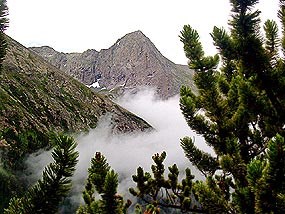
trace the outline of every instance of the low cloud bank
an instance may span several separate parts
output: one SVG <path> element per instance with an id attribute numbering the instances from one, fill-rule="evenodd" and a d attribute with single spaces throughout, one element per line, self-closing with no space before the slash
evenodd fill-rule
<path id="1" fill-rule="evenodd" d="M 153 91 L 145 90 L 133 95 L 127 95 L 117 100 L 117 103 L 144 119 L 155 128 L 155 131 L 144 133 L 139 132 L 127 134 L 111 135 L 110 117 L 103 117 L 98 124 L 97 128 L 84 135 L 77 136 L 76 141 L 78 142 L 79 160 L 73 180 L 74 184 L 73 195 L 70 200 L 75 201 L 81 200 L 81 194 L 87 175 L 87 170 L 90 165 L 90 161 L 96 151 L 101 152 L 107 159 L 110 165 L 119 175 L 120 182 L 119 189 L 119 193 L 127 194 L 129 187 L 134 186 L 131 177 L 139 166 L 143 167 L 147 171 L 151 171 L 150 167 L 152 163 L 151 156 L 156 153 L 167 152 L 167 157 L 164 163 L 166 167 L 175 163 L 177 164 L 180 170 L 184 170 L 186 167 L 190 167 L 197 179 L 201 179 L 202 175 L 193 167 L 185 156 L 180 145 L 180 139 L 186 136 L 194 137 L 197 145 L 202 149 L 206 151 L 211 152 L 201 137 L 197 136 L 187 125 L 179 107 L 179 98 L 178 96 L 165 100 L 161 100 L 156 97 Z M 43 153 L 37 156 L 33 155 L 27 160 L 30 166 L 30 170 L 34 172 L 34 177 L 37 177 L 44 167 L 50 160 L 48 153 Z"/>

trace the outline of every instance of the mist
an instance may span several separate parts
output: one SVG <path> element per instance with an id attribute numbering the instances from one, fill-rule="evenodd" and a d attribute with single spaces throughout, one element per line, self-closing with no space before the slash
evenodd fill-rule
<path id="1" fill-rule="evenodd" d="M 167 155 L 165 162 L 165 168 L 176 163 L 182 172 L 189 166 L 196 179 L 203 179 L 202 175 L 193 167 L 185 156 L 180 145 L 180 139 L 186 136 L 190 136 L 194 139 L 197 146 L 205 151 L 212 153 L 210 149 L 205 143 L 202 137 L 195 134 L 187 125 L 179 107 L 179 95 L 166 100 L 162 100 L 157 97 L 153 90 L 144 90 L 134 94 L 128 94 L 116 100 L 116 102 L 133 113 L 141 117 L 154 127 L 153 131 L 144 133 L 140 132 L 134 132 L 126 134 L 112 134 L 110 116 L 105 116 L 100 119 L 97 128 L 93 129 L 87 134 L 82 134 L 75 137 L 78 144 L 77 149 L 79 152 L 79 161 L 73 179 L 73 185 L 71 201 L 75 202 L 82 201 L 81 195 L 87 176 L 87 170 L 90 166 L 90 161 L 96 152 L 101 152 L 107 159 L 110 165 L 119 175 L 120 182 L 118 192 L 128 198 L 132 197 L 128 193 L 128 188 L 134 186 L 131 176 L 136 173 L 136 169 L 140 166 L 146 171 L 151 171 L 152 155 L 166 151 Z M 30 156 L 27 161 L 33 182 L 41 177 L 41 173 L 46 165 L 51 161 L 50 152 L 46 152 L 39 154 Z"/>

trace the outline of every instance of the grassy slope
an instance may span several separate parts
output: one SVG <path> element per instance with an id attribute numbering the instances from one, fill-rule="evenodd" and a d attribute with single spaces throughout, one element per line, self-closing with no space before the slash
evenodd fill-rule
<path id="1" fill-rule="evenodd" d="M 42 131 L 53 129 L 57 131 L 79 131 L 96 127 L 98 118 L 108 112 L 113 112 L 113 121 L 117 121 L 113 127 L 119 131 L 143 130 L 150 126 L 139 118 L 131 114 L 124 109 L 116 105 L 105 97 L 93 92 L 85 86 L 74 79 L 68 76 L 26 48 L 10 38 L 7 38 L 8 44 L 7 55 L 4 64 L 3 69 L 0 74 L 0 130 L 9 127 L 17 130 L 30 129 L 36 129 Z"/>

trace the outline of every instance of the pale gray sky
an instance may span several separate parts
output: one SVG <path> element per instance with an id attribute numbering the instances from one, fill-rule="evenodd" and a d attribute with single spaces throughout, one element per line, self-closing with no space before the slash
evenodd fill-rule
<path id="1" fill-rule="evenodd" d="M 138 0 L 34 0 L 7 0 L 10 14 L 10 26 L 6 33 L 21 43 L 26 46 L 35 46 L 48 45 L 59 51 L 66 52 L 81 52 L 87 49 L 94 49 L 98 50 L 110 47 L 118 39 L 128 33 L 136 30 L 140 30 L 151 39 L 151 40 L 162 53 L 165 56 L 176 63 L 186 64 L 187 60 L 184 55 L 183 46 L 178 37 L 184 25 L 189 24 L 198 30 L 203 44 L 207 54 L 211 54 L 215 52 L 210 35 L 214 25 L 227 27 L 227 22 L 230 12 L 230 7 L 229 0 Z M 260 0 L 259 8 L 263 11 L 262 16 L 263 20 L 268 19 L 272 19 L 277 20 L 278 0 Z"/>

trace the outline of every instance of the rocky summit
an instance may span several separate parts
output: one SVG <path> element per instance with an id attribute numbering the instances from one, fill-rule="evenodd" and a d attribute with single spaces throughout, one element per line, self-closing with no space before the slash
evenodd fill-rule
<path id="1" fill-rule="evenodd" d="M 41 47 L 32 47 L 31 49 L 52 64 L 66 73 L 74 77 L 86 85 L 91 85 L 111 90 L 120 89 L 120 91 L 136 91 L 141 87 L 148 87 L 155 88 L 159 96 L 165 99 L 179 93 L 180 86 L 184 84 L 189 85 L 194 89 L 193 76 L 193 72 L 185 65 L 179 65 L 172 62 L 163 56 L 151 41 L 140 31 L 134 31 L 117 40 L 117 42 L 109 48 L 98 51 L 91 49 L 81 53 L 61 53 L 54 50 L 53 48 L 45 46 Z"/>

